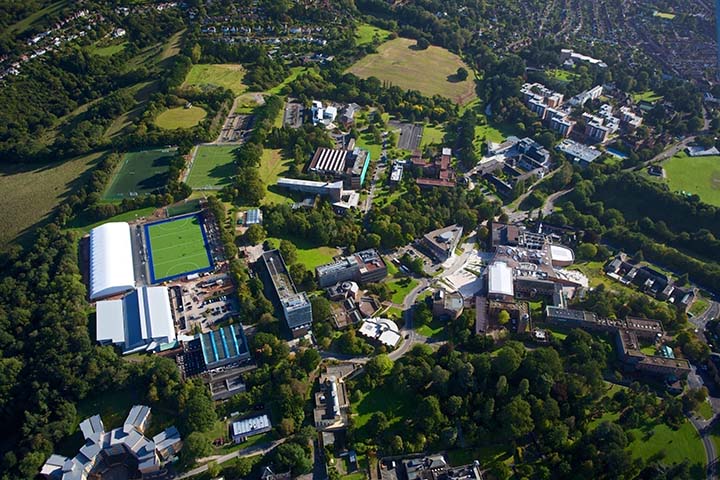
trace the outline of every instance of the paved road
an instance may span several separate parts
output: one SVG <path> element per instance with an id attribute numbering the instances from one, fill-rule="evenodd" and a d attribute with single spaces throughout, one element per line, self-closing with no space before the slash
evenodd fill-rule
<path id="1" fill-rule="evenodd" d="M 194 469 L 177 476 L 177 479 L 182 479 L 191 477 L 207 471 L 209 462 L 212 461 L 221 464 L 236 458 L 249 457 L 256 455 L 264 455 L 286 441 L 286 439 L 277 440 L 266 446 L 256 446 L 240 450 L 221 456 L 209 457 L 206 459 L 201 459 L 209 461 L 207 463 Z"/>
<path id="2" fill-rule="evenodd" d="M 706 421 L 695 416 L 689 416 L 689 419 L 700 435 L 705 449 L 707 465 L 706 468 L 706 478 L 709 480 L 717 480 L 717 462 L 718 460 L 714 442 L 712 440 L 710 434 L 719 418 L 717 414 L 712 420 Z"/>

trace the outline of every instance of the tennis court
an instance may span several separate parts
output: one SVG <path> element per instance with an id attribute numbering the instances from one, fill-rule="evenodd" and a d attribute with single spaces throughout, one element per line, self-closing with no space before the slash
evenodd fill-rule
<path id="1" fill-rule="evenodd" d="M 152 283 L 158 283 L 191 274 L 212 270 L 212 261 L 205 233 L 201 215 L 194 214 L 145 225 L 145 230 Z"/>

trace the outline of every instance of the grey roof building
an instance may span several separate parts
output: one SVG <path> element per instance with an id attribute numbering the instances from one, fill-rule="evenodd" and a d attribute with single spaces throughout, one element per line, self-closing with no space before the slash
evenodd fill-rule
<path id="1" fill-rule="evenodd" d="M 288 328 L 295 339 L 308 332 L 312 324 L 312 308 L 306 292 L 297 292 L 282 256 L 278 250 L 272 250 L 262 254 L 262 261 L 264 277 L 267 292 L 276 305 L 277 309 L 281 312 Z"/>
<path id="2" fill-rule="evenodd" d="M 173 458 L 181 450 L 182 442 L 176 427 L 171 427 L 150 440 L 142 434 L 149 423 L 151 410 L 148 406 L 136 405 L 131 410 L 122 427 L 106 432 L 100 416 L 96 415 L 82 421 L 80 427 L 85 439 L 85 443 L 74 458 L 69 458 L 55 454 L 51 455 L 39 472 L 44 478 L 54 480 L 86 480 L 92 478 L 100 478 L 117 469 L 123 469 L 125 474 L 131 474 L 133 478 L 145 478 L 156 474 L 166 462 Z"/>

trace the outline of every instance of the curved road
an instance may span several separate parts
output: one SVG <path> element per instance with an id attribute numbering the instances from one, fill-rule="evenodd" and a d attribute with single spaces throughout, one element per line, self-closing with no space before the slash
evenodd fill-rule
<path id="1" fill-rule="evenodd" d="M 202 473 L 208 470 L 208 465 L 211 461 L 215 461 L 217 464 L 221 464 L 236 458 L 245 457 L 250 457 L 256 455 L 264 455 L 286 441 L 286 439 L 277 440 L 271 443 L 266 447 L 258 446 L 238 450 L 225 455 L 210 457 L 201 460 L 207 460 L 207 462 L 203 465 L 181 474 L 176 477 L 178 479 L 188 478 Z"/>

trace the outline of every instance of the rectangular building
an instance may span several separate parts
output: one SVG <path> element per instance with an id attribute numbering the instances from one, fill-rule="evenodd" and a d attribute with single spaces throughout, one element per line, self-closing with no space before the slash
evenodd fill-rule
<path id="1" fill-rule="evenodd" d="M 216 331 L 211 331 L 200 335 L 203 358 L 207 368 L 212 369 L 233 363 L 245 362 L 251 358 L 248 345 L 242 324 L 234 324 L 223 327 Z"/>
<path id="2" fill-rule="evenodd" d="M 279 251 L 272 250 L 262 254 L 262 262 L 266 291 L 274 302 L 279 312 L 281 312 L 288 328 L 294 338 L 302 336 L 312 327 L 312 310 L 310 302 L 305 292 L 297 292 L 286 265 Z"/>
<path id="3" fill-rule="evenodd" d="M 316 274 L 318 279 L 318 283 L 321 288 L 325 288 L 338 283 L 352 280 L 358 283 L 368 283 L 377 282 L 383 279 L 387 276 L 387 266 L 378 252 L 374 249 L 369 249 L 341 258 L 334 262 L 316 267 Z"/>
<path id="4" fill-rule="evenodd" d="M 458 245 L 463 233 L 463 227 L 459 225 L 452 225 L 447 227 L 429 232 L 421 239 L 420 244 L 427 252 L 439 262 L 443 262 L 452 257 Z"/>
<path id="5" fill-rule="evenodd" d="M 272 427 L 268 415 L 264 414 L 259 416 L 247 418 L 231 423 L 231 433 L 234 443 L 238 444 L 246 441 L 249 437 L 261 434 L 270 431 Z"/>
<path id="6" fill-rule="evenodd" d="M 365 179 L 370 162 L 370 153 L 366 150 L 359 148 L 355 148 L 351 150 L 339 149 L 334 149 L 319 147 L 315 153 L 308 166 L 308 171 L 316 173 L 325 176 L 331 176 L 337 179 L 342 179 L 346 188 L 358 190 L 362 187 Z"/>

